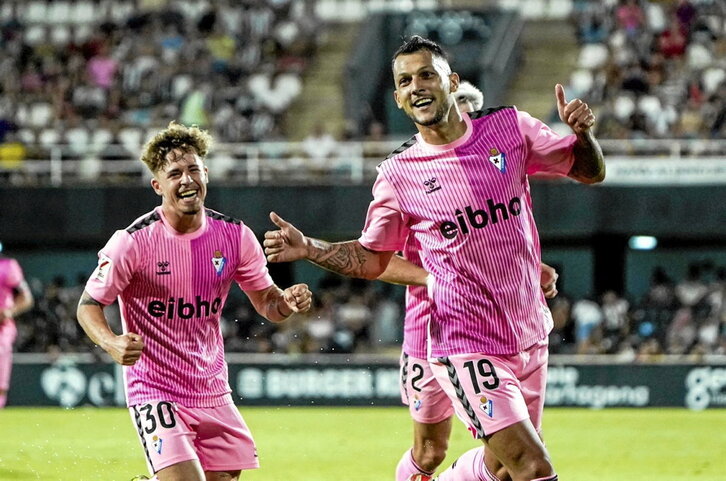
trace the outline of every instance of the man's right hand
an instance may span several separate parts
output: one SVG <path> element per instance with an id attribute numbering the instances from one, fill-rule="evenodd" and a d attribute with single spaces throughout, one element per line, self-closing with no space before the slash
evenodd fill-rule
<path id="1" fill-rule="evenodd" d="M 144 343 L 140 335 L 133 333 L 127 333 L 113 338 L 102 346 L 113 359 L 116 363 L 127 366 L 134 365 L 141 355 L 144 347 Z"/>
<path id="2" fill-rule="evenodd" d="M 269 218 L 280 230 L 268 231 L 265 234 L 263 243 L 268 262 L 288 262 L 306 258 L 307 256 L 307 240 L 301 231 L 300 231 L 293 225 L 287 222 L 272 211 Z"/>

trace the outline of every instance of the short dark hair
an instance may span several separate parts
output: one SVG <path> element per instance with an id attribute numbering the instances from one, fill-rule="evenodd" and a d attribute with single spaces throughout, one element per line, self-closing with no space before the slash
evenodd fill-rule
<path id="1" fill-rule="evenodd" d="M 420 51 L 425 50 L 429 51 L 432 55 L 440 57 L 448 62 L 448 55 L 438 44 L 433 41 L 417 35 L 413 35 L 400 46 L 393 55 L 391 63 L 392 69 L 397 57 L 401 55 L 411 54 Z"/>

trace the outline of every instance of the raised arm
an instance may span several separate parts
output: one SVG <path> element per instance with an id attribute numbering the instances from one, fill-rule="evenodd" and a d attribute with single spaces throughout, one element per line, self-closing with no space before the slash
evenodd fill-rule
<path id="1" fill-rule="evenodd" d="M 272 211 L 270 218 L 279 230 L 266 232 L 263 244 L 265 248 L 265 253 L 269 262 L 288 262 L 302 259 L 306 259 L 328 270 L 350 277 L 357 277 L 371 280 L 376 279 L 383 273 L 394 252 L 376 252 L 366 249 L 357 240 L 336 243 L 332 243 L 307 237 L 293 225 L 287 222 Z"/>
<path id="2" fill-rule="evenodd" d="M 570 127 L 577 137 L 577 141 L 574 146 L 574 155 L 575 159 L 568 176 L 582 183 L 591 184 L 602 182 L 605 177 L 605 165 L 602 150 L 591 129 L 595 122 L 595 115 L 585 102 L 579 99 L 574 99 L 568 102 L 566 101 L 564 87 L 558 83 L 555 88 L 559 118 Z"/>
<path id="3" fill-rule="evenodd" d="M 103 310 L 104 306 L 93 298 L 88 292 L 84 291 L 77 308 L 77 319 L 84 331 L 92 341 L 106 351 L 119 365 L 133 365 L 141 356 L 144 346 L 143 340 L 140 335 L 133 333 L 117 335 L 111 330 Z"/>

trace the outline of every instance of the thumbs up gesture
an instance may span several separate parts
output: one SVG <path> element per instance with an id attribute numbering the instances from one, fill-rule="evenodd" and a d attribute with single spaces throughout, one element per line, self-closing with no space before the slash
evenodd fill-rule
<path id="1" fill-rule="evenodd" d="M 270 220 L 280 229 L 273 231 L 266 231 L 263 243 L 264 249 L 268 262 L 289 262 L 305 258 L 307 255 L 307 240 L 303 233 L 292 224 L 286 221 L 274 212 L 270 212 Z"/>
<path id="2" fill-rule="evenodd" d="M 594 114 L 587 104 L 579 99 L 574 99 L 568 102 L 566 100 L 564 88 L 560 83 L 555 86 L 555 94 L 557 102 L 557 106 L 560 119 L 570 127 L 575 134 L 585 134 L 594 125 L 595 119 Z"/>

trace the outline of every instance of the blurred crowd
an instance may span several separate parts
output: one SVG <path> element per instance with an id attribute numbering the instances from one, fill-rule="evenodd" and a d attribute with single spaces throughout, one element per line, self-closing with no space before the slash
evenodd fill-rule
<path id="1" fill-rule="evenodd" d="M 214 130 L 218 142 L 256 141 L 279 135 L 279 119 L 302 88 L 301 74 L 315 54 L 322 30 L 310 0 L 223 0 L 212 2 L 189 0 L 133 0 L 9 1 L 0 4 L 0 159 L 7 165 L 19 157 L 42 158 L 43 152 L 23 152 L 27 145 L 69 144 L 65 159 L 92 148 L 104 159 L 134 157 L 140 143 L 145 140 L 148 129 L 155 128 L 173 119 Z M 122 149 L 105 150 L 109 144 L 121 144 L 134 154 Z"/>
<path id="2" fill-rule="evenodd" d="M 675 355 L 684 355 L 697 359 L 706 354 L 726 354 L 726 267 L 715 268 L 711 263 L 694 263 L 689 266 L 687 276 L 674 281 L 662 267 L 657 267 L 652 273 L 647 293 L 639 299 L 631 299 L 612 291 L 605 292 L 599 299 L 587 298 L 572 300 L 566 294 L 558 296 L 550 302 L 555 328 L 550 337 L 551 352 L 561 354 L 612 354 L 623 360 L 656 359 L 664 354 Z"/>
<path id="3" fill-rule="evenodd" d="M 663 138 L 706 139 L 723 139 L 726 135 L 726 2 L 707 0 L 681 0 L 667 1 L 645 0 L 575 0 L 572 18 L 581 47 L 577 68 L 573 73 L 570 81 L 573 96 L 579 96 L 598 106 L 598 138 L 615 139 Z"/>
<path id="4" fill-rule="evenodd" d="M 656 360 L 664 354 L 681 355 L 696 359 L 708 354 L 726 354 L 726 267 L 715 268 L 711 263 L 697 263 L 690 266 L 686 277 L 675 280 L 660 266 L 653 271 L 648 292 L 640 299 L 608 291 L 598 298 L 571 299 L 564 291 L 549 303 L 556 326 L 550 337 L 551 352 L 557 354 L 611 354 L 622 360 Z M 256 314 L 244 295 L 233 290 L 223 314 L 222 331 L 228 352 L 261 353 L 396 353 L 400 347 L 403 325 L 403 288 L 397 286 L 345 278 L 329 273 L 314 288 L 315 306 L 309 313 L 294 316 L 287 322 L 279 324 L 267 322 Z M 18 352 L 99 352 L 83 333 L 75 319 L 76 305 L 85 284 L 85 275 L 73 281 L 60 277 L 46 285 L 31 279 L 30 283 L 36 299 L 35 308 L 18 319 Z M 113 328 L 120 333 L 120 317 L 116 307 L 108 307 L 107 312 Z"/>

